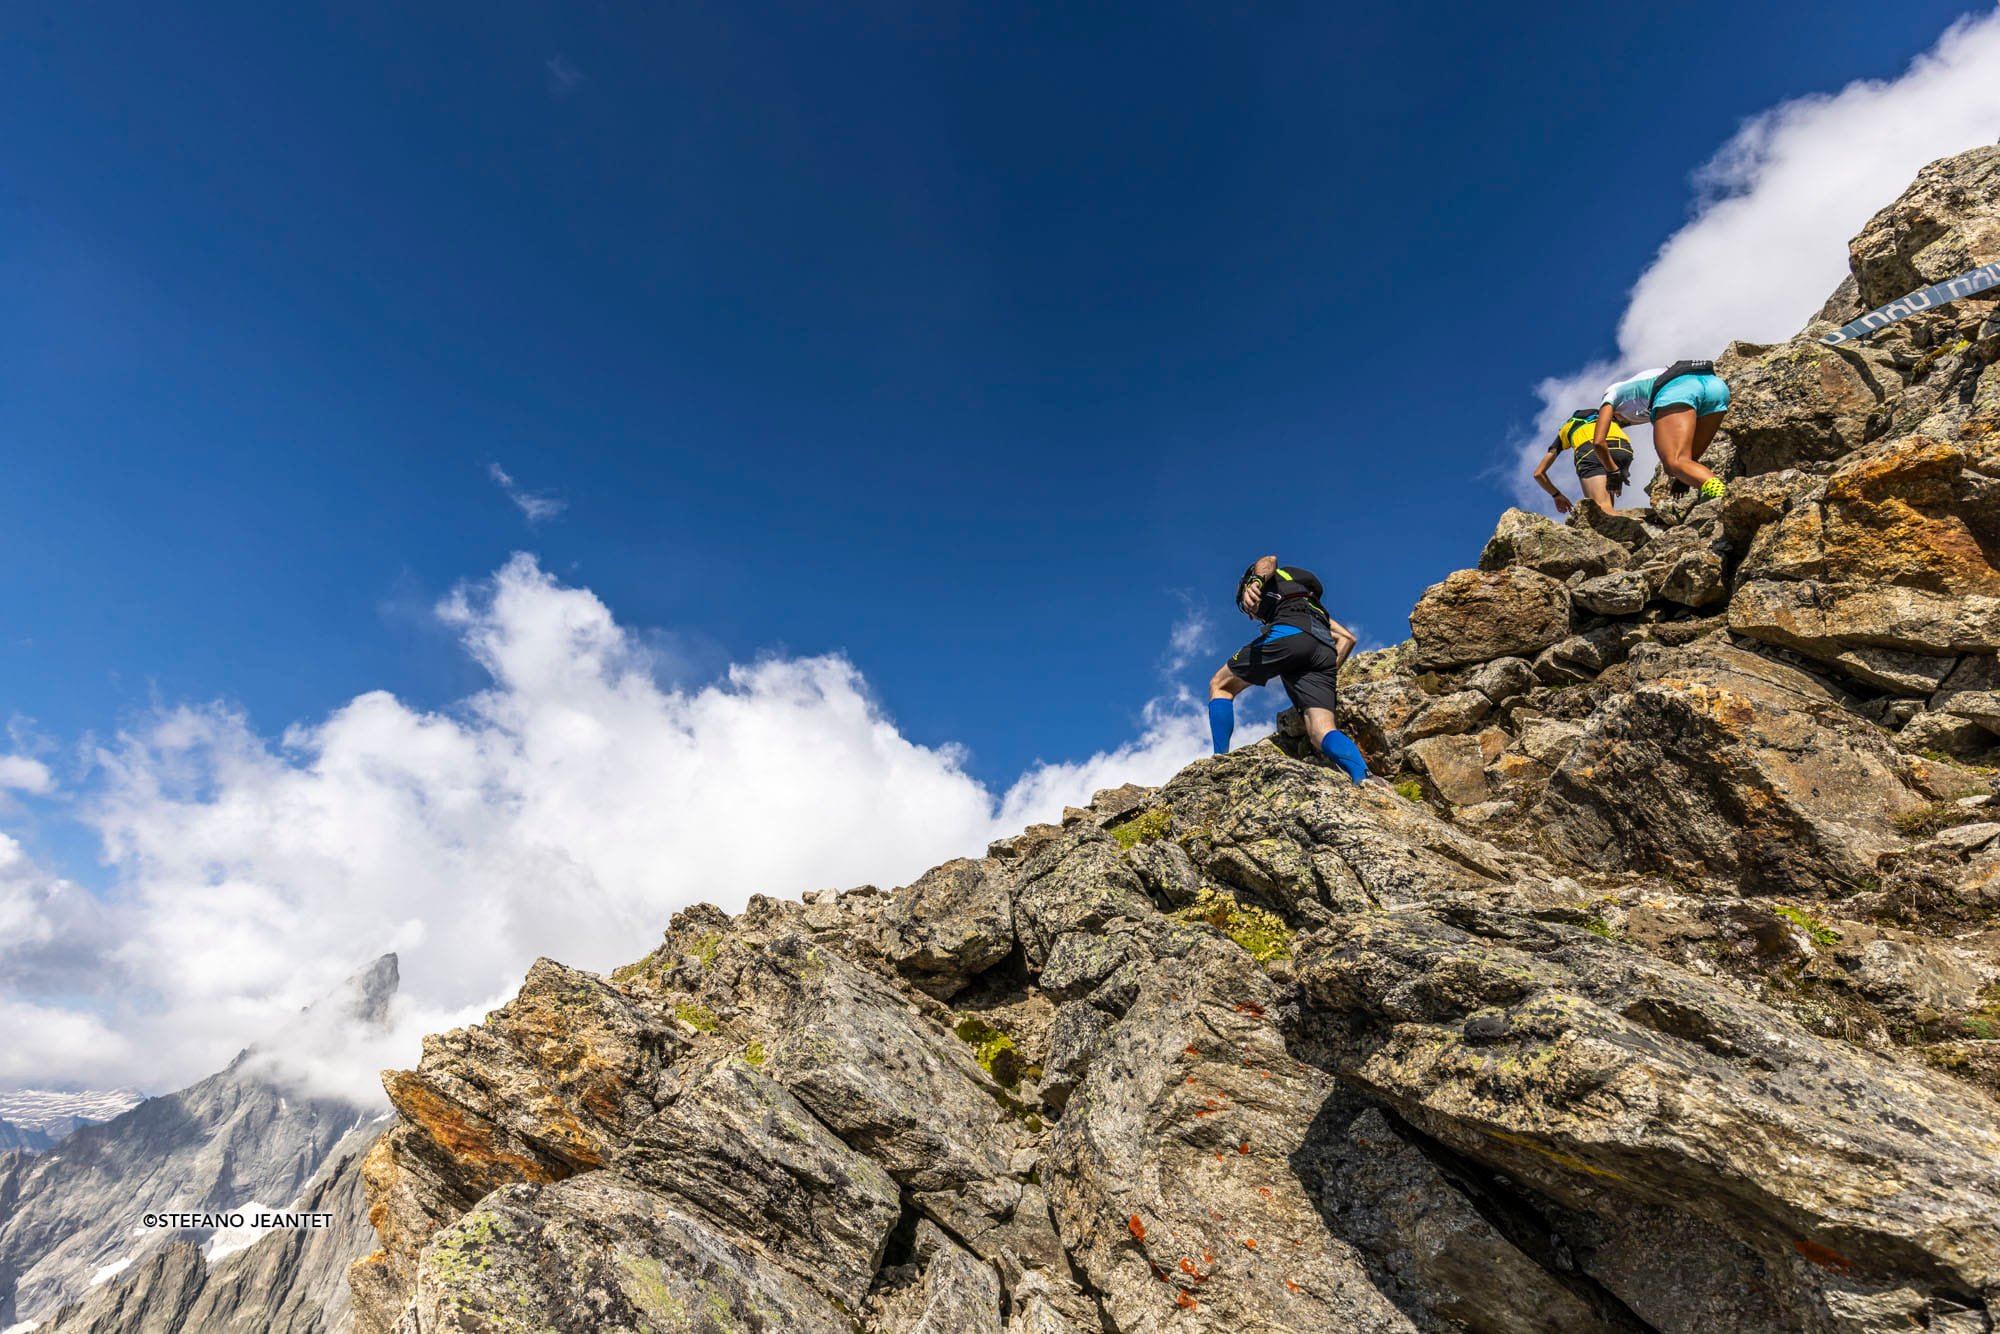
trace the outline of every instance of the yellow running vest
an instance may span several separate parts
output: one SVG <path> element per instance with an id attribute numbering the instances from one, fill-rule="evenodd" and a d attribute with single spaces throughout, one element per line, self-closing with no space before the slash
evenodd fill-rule
<path id="1" fill-rule="evenodd" d="M 1558 449 L 1576 450 L 1589 448 L 1594 434 L 1595 418 L 1581 419 L 1571 418 L 1559 429 L 1555 444 Z M 1631 450 L 1631 441 L 1616 421 L 1610 424 L 1606 439 L 1607 448 Z"/>

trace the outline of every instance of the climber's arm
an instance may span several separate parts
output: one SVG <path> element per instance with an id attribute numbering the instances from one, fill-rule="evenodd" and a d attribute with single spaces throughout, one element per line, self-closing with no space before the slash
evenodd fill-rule
<path id="1" fill-rule="evenodd" d="M 1607 445 L 1608 433 L 1613 417 L 1613 405 L 1607 401 L 1600 409 L 1593 432 L 1592 448 L 1608 475 L 1615 475 L 1618 470 L 1609 452 Z"/>
<path id="2" fill-rule="evenodd" d="M 1239 584 L 1238 593 L 1238 607 L 1247 615 L 1255 616 L 1262 597 L 1264 584 L 1277 569 L 1277 558 L 1273 555 L 1266 555 L 1256 561 Z"/>
<path id="3" fill-rule="evenodd" d="M 1346 661 L 1358 642 L 1356 637 L 1340 623 L 1329 616 L 1328 623 L 1335 640 L 1337 656 L 1337 665 Z"/>
<path id="4" fill-rule="evenodd" d="M 1546 477 L 1548 470 L 1561 451 L 1552 445 L 1534 470 L 1533 477 L 1537 484 L 1553 498 L 1558 513 L 1567 513 L 1571 506 L 1570 500 Z"/>

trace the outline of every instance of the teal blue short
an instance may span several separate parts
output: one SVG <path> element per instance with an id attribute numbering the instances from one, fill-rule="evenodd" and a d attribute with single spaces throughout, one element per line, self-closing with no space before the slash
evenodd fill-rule
<path id="1" fill-rule="evenodd" d="M 1659 394 L 1653 405 L 1654 415 L 1672 406 L 1692 406 L 1699 417 L 1721 414 L 1730 406 L 1730 390 L 1725 381 L 1713 374 L 1682 375 L 1670 382 Z"/>

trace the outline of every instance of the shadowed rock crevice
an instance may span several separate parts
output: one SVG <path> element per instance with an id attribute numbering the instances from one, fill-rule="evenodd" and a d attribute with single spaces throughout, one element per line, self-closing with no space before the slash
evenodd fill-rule
<path id="1" fill-rule="evenodd" d="M 1573 1245 L 1557 1230 L 1555 1207 L 1505 1177 L 1426 1135 L 1388 1109 L 1383 1109 L 1382 1118 L 1399 1136 L 1421 1152 L 1494 1230 L 1577 1298 L 1604 1330 L 1656 1334 L 1655 1328 L 1641 1319 L 1612 1291 L 1572 1260 Z"/>

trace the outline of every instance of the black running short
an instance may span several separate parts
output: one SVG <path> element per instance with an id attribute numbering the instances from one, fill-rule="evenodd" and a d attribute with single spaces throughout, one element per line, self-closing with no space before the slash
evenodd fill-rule
<path id="1" fill-rule="evenodd" d="M 1633 458 L 1631 449 L 1612 446 L 1609 450 L 1618 470 L 1609 475 L 1608 486 L 1614 492 L 1622 490 L 1630 481 L 1629 471 Z M 1607 475 L 1594 449 L 1584 446 L 1574 450 L 1576 474 L 1580 480 Z"/>
<path id="2" fill-rule="evenodd" d="M 1337 711 L 1337 679 L 1338 657 L 1334 649 L 1308 632 L 1301 631 L 1275 638 L 1264 635 L 1241 648 L 1226 664 L 1231 672 L 1254 685 L 1262 685 L 1279 676 L 1294 706 Z"/>

